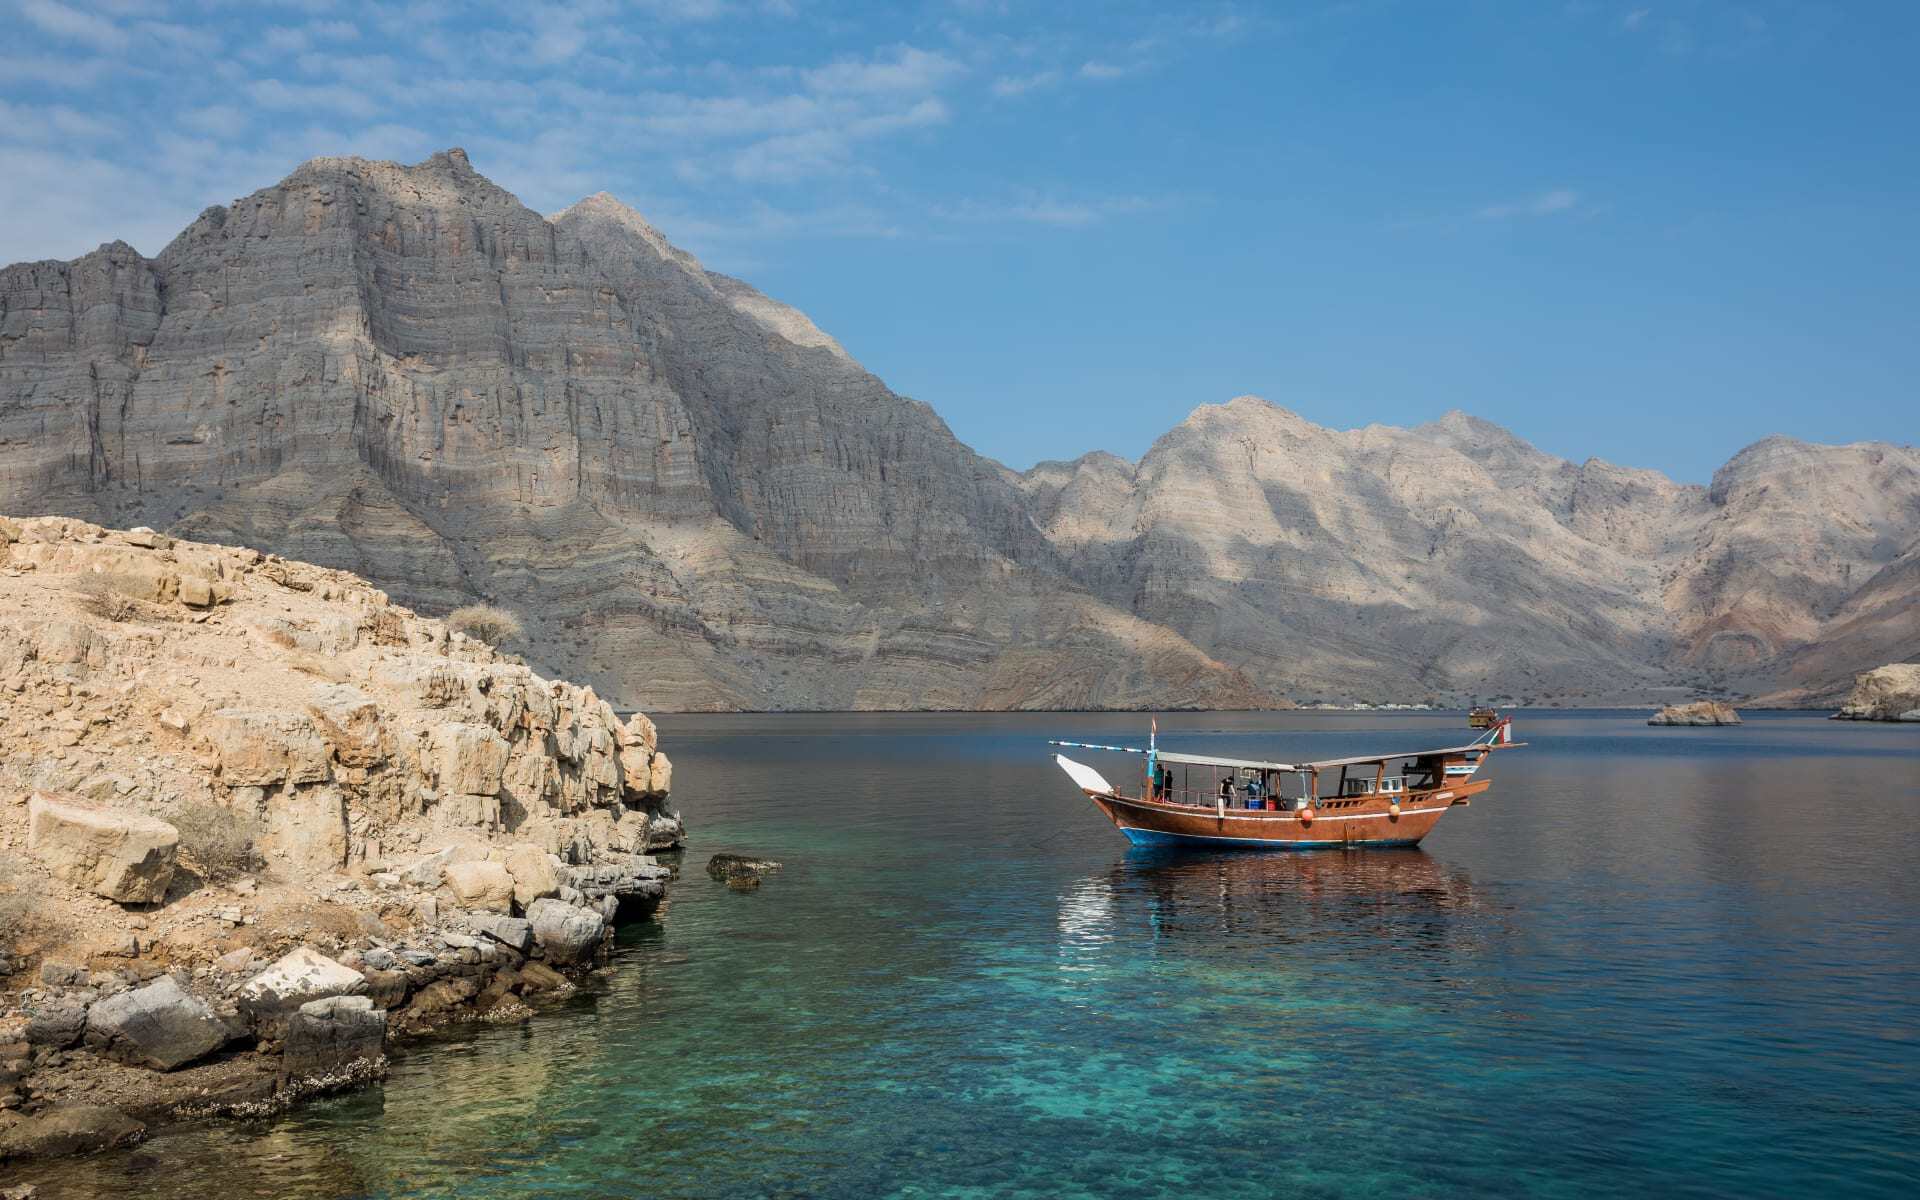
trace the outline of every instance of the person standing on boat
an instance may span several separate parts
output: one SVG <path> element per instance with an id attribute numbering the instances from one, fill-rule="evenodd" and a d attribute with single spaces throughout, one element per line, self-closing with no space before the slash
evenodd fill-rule
<path id="1" fill-rule="evenodd" d="M 1163 763 L 1156 767 L 1156 793 L 1155 798 L 1162 801 L 1168 800 L 1171 792 L 1171 772 Z"/>
<path id="2" fill-rule="evenodd" d="M 1228 806 L 1232 804 L 1234 788 L 1232 776 L 1228 775 L 1222 778 L 1219 785 L 1219 798 L 1222 806 Z"/>
<path id="3" fill-rule="evenodd" d="M 1246 796 L 1246 807 L 1250 810 L 1264 808 L 1263 791 L 1259 775 L 1250 775 L 1245 786 Z"/>

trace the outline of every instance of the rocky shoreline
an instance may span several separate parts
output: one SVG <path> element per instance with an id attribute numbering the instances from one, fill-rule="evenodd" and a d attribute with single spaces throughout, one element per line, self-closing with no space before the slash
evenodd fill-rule
<path id="1" fill-rule="evenodd" d="M 672 768 L 646 715 L 622 721 L 592 690 L 541 677 L 508 654 L 397 605 L 357 576 L 242 550 L 51 518 L 0 523 L 0 715 L 11 735 L 0 755 L 0 1164 L 123 1144 L 168 1121 L 263 1113 L 380 1075 L 393 1040 L 455 1021 L 520 1019 L 604 965 L 615 922 L 655 917 L 674 871 L 654 856 L 680 848 L 683 824 L 667 807 Z"/>
<path id="2" fill-rule="evenodd" d="M 1920 722 L 1920 663 L 1898 663 L 1883 666 L 1859 675 L 1842 708 L 1833 715 L 1833 719 L 1900 722 Z"/>

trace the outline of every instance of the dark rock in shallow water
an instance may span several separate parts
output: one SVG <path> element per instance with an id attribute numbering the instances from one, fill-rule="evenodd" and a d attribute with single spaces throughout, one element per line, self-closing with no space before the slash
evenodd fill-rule
<path id="1" fill-rule="evenodd" d="M 782 864 L 776 861 L 761 859 L 730 853 L 721 853 L 711 856 L 706 869 L 710 877 L 738 891 L 750 891 L 759 887 L 762 874 L 781 869 Z"/>
<path id="2" fill-rule="evenodd" d="M 0 1134 L 0 1161 L 41 1157 L 56 1157 L 88 1153 L 137 1141 L 144 1135 L 146 1127 L 113 1107 L 92 1105 L 78 1105 L 51 1109 L 27 1118 Z"/>
<path id="3" fill-rule="evenodd" d="M 366 996 L 334 996 L 304 1004 L 289 1017 L 285 1037 L 281 1072 L 286 1079 L 337 1075 L 356 1062 L 378 1064 L 383 1057 L 387 1015 Z"/>
<path id="4" fill-rule="evenodd" d="M 605 917 L 595 910 L 573 906 L 555 899 L 539 899 L 528 907 L 527 914 L 535 943 L 550 962 L 565 965 L 591 959 L 604 939 L 607 927 Z"/>

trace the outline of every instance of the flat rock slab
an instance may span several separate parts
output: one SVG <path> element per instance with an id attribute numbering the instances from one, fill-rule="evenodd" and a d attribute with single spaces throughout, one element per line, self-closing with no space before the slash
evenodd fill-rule
<path id="1" fill-rule="evenodd" d="M 120 1061 L 164 1071 L 176 1069 L 217 1050 L 231 1039 L 235 1031 L 207 1003 L 184 990 L 171 976 L 164 976 L 143 987 L 118 993 L 93 1004 L 86 1015 L 85 1040 L 90 1047 Z"/>
<path id="2" fill-rule="evenodd" d="M 366 977 L 359 972 L 304 946 L 291 951 L 242 985 L 239 995 L 242 1005 L 253 1012 L 284 1012 L 311 1001 L 338 995 L 360 994 L 366 990 Z"/>
<path id="3" fill-rule="evenodd" d="M 123 904 L 156 903 L 163 900 L 175 872 L 179 834 L 173 825 L 149 816 L 97 807 L 43 793 L 35 793 L 29 800 L 28 852 L 48 865 L 53 874 L 67 882 Z"/>
<path id="4" fill-rule="evenodd" d="M 145 1126 L 115 1108 L 93 1105 L 76 1105 L 51 1109 L 27 1118 L 0 1134 L 0 1161 L 44 1157 L 58 1157 L 89 1153 L 138 1141 L 145 1133 Z"/>

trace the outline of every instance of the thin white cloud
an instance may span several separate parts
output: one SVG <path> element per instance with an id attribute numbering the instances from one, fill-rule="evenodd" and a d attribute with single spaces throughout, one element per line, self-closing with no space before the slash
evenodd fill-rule
<path id="1" fill-rule="evenodd" d="M 1484 220 L 1504 220 L 1543 217 L 1572 212 L 1579 205 L 1580 195 L 1571 189 L 1557 188 L 1521 199 L 1485 205 L 1474 214 Z"/>
<path id="2" fill-rule="evenodd" d="M 819 92 L 844 94 L 922 92 L 934 91 L 966 70 L 962 64 L 946 55 L 901 45 L 891 55 L 865 60 L 843 58 L 825 66 L 804 72 L 803 78 L 809 88 Z"/>
<path id="3" fill-rule="evenodd" d="M 1121 78 L 1130 73 L 1130 69 L 1117 64 L 1102 60 L 1090 60 L 1082 64 L 1077 73 L 1080 78 L 1090 80 L 1109 80 Z"/>
<path id="4" fill-rule="evenodd" d="M 39 144 L 49 142 L 106 138 L 117 135 L 120 129 L 113 121 L 85 113 L 65 105 L 36 105 L 14 104 L 0 99 L 0 135 L 7 140 Z"/>
<path id="5" fill-rule="evenodd" d="M 337 115 L 358 118 L 370 118 L 380 110 L 374 98 L 358 88 L 341 85 L 290 84 L 278 79 L 269 78 L 252 81 L 247 90 L 249 95 L 256 103 L 268 108 L 320 115 Z"/>
<path id="6" fill-rule="evenodd" d="M 31 25 L 54 37 L 86 44 L 103 51 L 119 50 L 127 44 L 127 33 L 113 22 L 97 15 L 51 0 L 22 0 L 18 11 Z"/>
<path id="7" fill-rule="evenodd" d="M 0 78 L 14 84 L 33 83 L 74 90 L 90 88 L 102 81 L 113 68 L 113 64 L 105 58 L 70 59 L 48 54 L 0 56 Z"/>
<path id="8" fill-rule="evenodd" d="M 1009 199 L 995 200 L 968 199 L 935 206 L 933 214 L 946 220 L 968 223 L 1012 223 L 1067 227 L 1088 226 L 1116 217 L 1161 210 L 1171 206 L 1172 201 L 1137 195 L 1080 198 L 1030 194 Z"/>
<path id="9" fill-rule="evenodd" d="M 230 105 L 210 105 L 188 110 L 182 114 L 181 121 L 189 128 L 201 133 L 229 139 L 238 138 L 248 126 L 248 115 L 238 107 Z"/>
<path id="10" fill-rule="evenodd" d="M 1061 82 L 1063 77 L 1061 71 L 1050 69 L 1026 75 L 1009 75 L 996 78 L 990 86 L 994 95 L 1005 98 L 1014 97 L 1054 86 Z"/>

